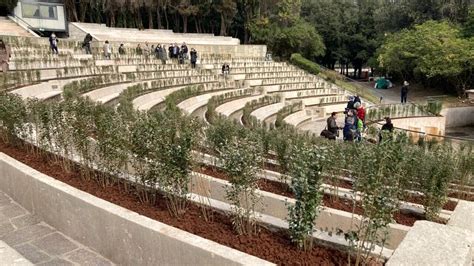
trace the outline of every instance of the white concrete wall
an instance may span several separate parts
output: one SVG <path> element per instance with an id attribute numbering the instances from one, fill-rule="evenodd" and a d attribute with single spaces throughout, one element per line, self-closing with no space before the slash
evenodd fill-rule
<path id="1" fill-rule="evenodd" d="M 443 115 L 438 117 L 424 117 L 402 118 L 398 119 L 393 117 L 392 122 L 395 127 L 405 129 L 415 128 L 419 128 L 421 132 L 429 133 L 425 131 L 427 131 L 427 127 L 435 127 L 439 129 L 440 130 L 439 134 L 444 135 L 446 123 L 446 119 Z"/>
<path id="2" fill-rule="evenodd" d="M 465 126 L 474 125 L 474 106 L 469 106 L 471 107 L 465 107 L 447 108 L 442 110 L 441 114 L 446 117 L 446 126 L 447 128 L 452 127 L 461 127 Z"/>
<path id="3" fill-rule="evenodd" d="M 25 208 L 70 237 L 83 244 L 94 249 L 107 258 L 120 265 L 273 265 L 263 260 L 156 221 L 81 191 L 33 169 L 0 152 L 0 189 L 6 193 Z"/>
<path id="4" fill-rule="evenodd" d="M 64 11 L 64 7 L 62 6 L 57 6 L 57 20 L 51 19 L 43 19 L 29 18 L 25 18 L 23 17 L 22 8 L 22 4 L 20 1 L 17 6 L 14 10 L 14 14 L 19 17 L 34 28 L 52 30 L 65 31 L 66 29 L 66 23 Z"/>

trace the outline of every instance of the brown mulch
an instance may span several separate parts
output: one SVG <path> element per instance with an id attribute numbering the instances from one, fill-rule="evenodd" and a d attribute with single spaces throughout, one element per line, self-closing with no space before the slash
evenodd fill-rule
<path id="1" fill-rule="evenodd" d="M 354 208 L 354 214 L 363 215 L 363 208 L 358 204 L 354 207 L 352 200 L 331 195 L 325 194 L 323 198 L 323 206 L 352 213 Z M 259 189 L 279 195 L 292 198 L 294 197 L 288 185 L 277 181 L 273 181 L 261 178 L 258 182 Z M 409 226 L 413 226 L 416 221 L 421 220 L 425 220 L 425 216 L 411 212 L 397 212 L 393 217 L 398 224 Z M 194 170 L 198 172 L 220 179 L 229 181 L 229 177 L 220 169 L 218 167 L 206 165 L 202 165 Z"/>
<path id="2" fill-rule="evenodd" d="M 345 265 L 347 261 L 347 254 L 338 250 L 317 245 L 308 251 L 300 251 L 293 245 L 284 231 L 275 232 L 259 226 L 259 232 L 252 236 L 238 236 L 233 229 L 232 223 L 228 216 L 215 210 L 211 210 L 212 218 L 209 222 L 204 219 L 202 208 L 196 204 L 190 203 L 186 212 L 179 219 L 171 216 L 166 205 L 166 200 L 162 195 L 157 195 L 156 204 L 141 203 L 138 197 L 136 189 L 132 187 L 125 191 L 124 184 L 117 183 L 105 188 L 93 180 L 86 181 L 81 178 L 77 166 L 70 172 L 63 171 L 61 165 L 52 160 L 47 160 L 43 157 L 35 154 L 28 153 L 24 147 L 11 147 L 0 140 L 0 151 L 14 158 L 47 175 L 100 198 L 161 222 L 244 252 L 281 265 Z"/>

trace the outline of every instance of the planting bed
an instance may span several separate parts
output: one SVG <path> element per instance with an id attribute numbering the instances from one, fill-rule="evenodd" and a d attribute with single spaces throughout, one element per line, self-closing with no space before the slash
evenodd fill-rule
<path id="1" fill-rule="evenodd" d="M 231 220 L 225 214 L 212 210 L 212 221 L 206 221 L 203 217 L 202 208 L 195 204 L 190 203 L 189 209 L 179 220 L 170 215 L 166 205 L 166 199 L 158 194 L 156 204 L 145 204 L 139 201 L 135 188 L 131 185 L 126 191 L 123 184 L 117 183 L 105 188 L 92 180 L 86 181 L 81 178 L 78 169 L 78 165 L 70 172 L 63 171 L 60 164 L 53 160 L 42 157 L 36 153 L 32 154 L 28 152 L 32 147 L 13 147 L 0 140 L 0 151 L 18 160 L 41 172 L 86 192 L 103 199 L 136 212 L 140 214 L 203 237 L 258 257 L 283 265 L 299 265 L 303 264 L 318 265 L 342 265 L 347 263 L 347 254 L 338 250 L 317 246 L 307 252 L 296 249 L 289 239 L 285 232 L 272 230 L 260 227 L 258 234 L 250 237 L 236 235 L 232 227 Z"/>
<path id="2" fill-rule="evenodd" d="M 344 211 L 351 213 L 354 212 L 354 214 L 363 215 L 363 208 L 358 203 L 354 208 L 352 200 L 331 195 L 325 194 L 323 198 L 323 206 Z M 290 198 L 294 198 L 294 196 L 287 184 L 262 178 L 258 182 L 259 189 L 265 191 Z M 414 223 L 419 220 L 425 220 L 424 216 L 416 213 L 399 211 L 393 217 L 398 224 L 409 226 L 413 226 Z M 220 179 L 228 181 L 230 178 L 221 170 L 218 167 L 206 165 L 202 165 L 195 169 L 197 172 Z M 439 223 L 444 223 L 446 222 L 440 219 Z"/>
<path id="3" fill-rule="evenodd" d="M 327 184 L 342 188 L 348 189 L 352 189 L 353 185 L 351 181 L 342 179 L 335 179 L 329 181 L 327 177 L 324 182 Z M 404 201 L 418 204 L 423 205 L 423 196 L 409 195 L 404 200 Z M 456 201 L 449 200 L 443 207 L 444 210 L 454 211 L 455 207 L 456 207 L 457 203 Z M 265 169 L 276 172 L 280 172 L 280 166 L 267 162 L 265 164 Z M 474 201 L 474 195 L 466 195 L 464 200 Z M 276 194 L 284 195 L 275 191 L 270 190 L 266 190 L 264 185 L 263 185 L 262 189 Z M 459 194 L 458 196 L 457 193 L 450 193 L 449 196 L 455 198 L 459 198 Z M 273 182 L 272 180 L 268 182 Z"/>

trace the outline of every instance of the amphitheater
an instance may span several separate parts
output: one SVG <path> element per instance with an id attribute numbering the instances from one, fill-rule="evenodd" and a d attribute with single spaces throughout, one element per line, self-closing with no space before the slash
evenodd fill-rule
<path id="1" fill-rule="evenodd" d="M 63 100 L 63 89 L 68 86 L 92 101 L 107 106 L 118 106 L 121 98 L 128 89 L 135 86 L 142 89 L 132 99 L 133 109 L 150 112 L 162 110 L 167 96 L 186 88 L 198 88 L 200 92 L 177 103 L 177 107 L 187 114 L 205 121 L 209 101 L 219 96 L 225 99 L 214 109 L 217 113 L 246 127 L 243 117 L 245 104 L 260 103 L 249 114 L 253 120 L 272 129 L 278 116 L 282 116 L 285 123 L 299 130 L 318 134 L 325 128 L 328 115 L 333 112 L 343 112 L 349 96 L 354 93 L 286 62 L 270 61 L 266 59 L 267 47 L 263 45 L 241 45 L 238 39 L 201 34 L 180 34 L 165 30 L 112 29 L 98 24 L 70 23 L 70 37 L 59 41 L 59 55 L 50 55 L 48 39 L 31 36 L 24 32 L 17 34 L 0 32 L 1 37 L 12 49 L 9 73 L 1 75 L 1 90 L 28 99 L 55 103 Z M 271 265 L 268 261 L 143 216 L 59 182 L 1 153 L 0 178 L 0 206 L 0 263 L 23 265 L 46 263 L 71 263 L 81 265 L 108 265 L 112 264 L 141 265 Z M 390 237 L 384 248 L 377 246 L 370 252 L 381 256 L 390 265 L 471 265 L 474 258 L 474 207 L 472 202 L 450 198 L 458 204 L 453 210 L 441 210 L 440 217 L 447 220 L 447 226 L 419 220 L 411 226 L 394 223 L 389 226 Z M 334 234 L 338 229 L 349 230 L 353 217 L 350 212 L 325 207 L 315 222 L 319 230 L 313 234 L 314 238 L 328 246 L 348 247 L 343 235 Z M 198 50 L 198 68 L 192 69 L 189 63 L 181 64 L 169 59 L 165 64 L 153 56 L 135 54 L 137 43 L 154 45 L 186 42 L 189 47 Z M 191 200 L 203 204 L 203 197 L 214 208 L 227 212 L 231 207 L 224 194 L 229 182 L 209 176 L 193 174 L 194 185 L 205 183 L 206 188 L 193 188 Z M 286 205 L 294 199 L 261 190 L 260 194 L 265 207 L 259 210 L 258 222 L 272 228 L 288 228 Z M 434 116 L 432 122 L 416 128 L 408 122 L 407 127 L 442 135 L 444 122 Z M 325 193 L 351 198 L 351 189 L 323 183 Z M 86 32 L 93 36 L 93 55 L 86 55 L 80 47 Z M 111 60 L 102 59 L 102 45 L 105 40 L 110 41 L 114 49 Z M 23 215 L 35 218 L 39 223 L 29 222 L 25 228 L 36 227 L 28 231 L 14 222 Z M 265 170 L 261 174 L 262 179 L 279 182 L 282 176 L 277 172 Z M 404 201 L 401 208 L 422 213 L 423 205 Z M 211 165 L 218 160 L 212 154 L 201 154 L 200 161 Z M 229 75 L 221 74 L 221 65 L 228 63 L 232 69 Z M 122 43 L 126 46 L 126 55 L 118 55 L 117 46 Z M 376 104 L 363 99 L 367 108 L 377 108 Z M 65 240 L 71 248 L 54 248 Z M 22 210 L 17 213 L 7 212 L 13 205 Z M 469 186 L 466 193 L 474 194 L 474 188 Z M 47 251 L 41 249 L 42 245 L 51 246 Z"/>

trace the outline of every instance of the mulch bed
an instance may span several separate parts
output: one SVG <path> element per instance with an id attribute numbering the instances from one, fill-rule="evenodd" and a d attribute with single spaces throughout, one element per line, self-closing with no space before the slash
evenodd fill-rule
<path id="1" fill-rule="evenodd" d="M 323 206 L 352 213 L 354 209 L 354 214 L 362 215 L 364 212 L 362 207 L 359 203 L 354 207 L 351 199 L 347 199 L 331 195 L 325 194 L 323 198 Z M 294 196 L 287 184 L 262 178 L 258 180 L 258 189 L 287 197 L 294 198 Z M 398 211 L 400 212 L 395 213 L 393 217 L 398 224 L 409 226 L 413 226 L 416 221 L 425 219 L 424 215 L 411 212 Z M 229 177 L 220 169 L 218 167 L 206 165 L 202 165 L 194 170 L 198 172 L 220 179 L 229 181 Z M 438 221 L 441 223 L 445 223 L 445 221 Z"/>
<path id="2" fill-rule="evenodd" d="M 284 231 L 271 231 L 260 226 L 258 234 L 251 236 L 242 236 L 236 235 L 229 217 L 218 211 L 212 210 L 212 221 L 206 221 L 203 216 L 202 207 L 196 204 L 190 203 L 187 211 L 179 219 L 171 216 L 166 205 L 166 199 L 159 195 L 156 204 L 141 203 L 133 186 L 126 191 L 123 184 L 117 183 L 105 188 L 101 186 L 94 180 L 86 181 L 81 178 L 77 165 L 72 172 L 64 172 L 60 164 L 52 160 L 47 160 L 43 157 L 35 154 L 28 153 L 25 147 L 12 147 L 0 140 L 0 151 L 45 174 L 95 196 L 161 222 L 244 252 L 281 265 L 347 265 L 347 254 L 339 250 L 318 246 L 308 251 L 300 251 L 292 244 Z"/>

